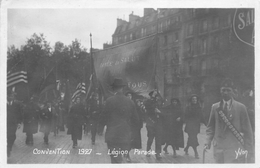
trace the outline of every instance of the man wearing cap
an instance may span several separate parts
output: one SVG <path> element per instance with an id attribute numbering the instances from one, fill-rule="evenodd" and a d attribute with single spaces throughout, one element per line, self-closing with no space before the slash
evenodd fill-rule
<path id="1" fill-rule="evenodd" d="M 104 114 L 103 118 L 105 119 L 104 122 L 107 127 L 105 135 L 105 141 L 108 147 L 108 154 L 111 158 L 111 163 L 123 163 L 123 159 L 122 155 L 127 153 L 131 143 L 131 129 L 130 124 L 131 118 L 138 123 L 139 119 L 136 111 L 134 102 L 128 98 L 123 94 L 123 88 L 125 85 L 122 79 L 118 79 L 116 78 L 111 86 L 115 94 L 107 99 L 104 110 Z"/>
<path id="2" fill-rule="evenodd" d="M 8 97 L 7 102 L 7 155 L 9 158 L 11 153 L 12 147 L 16 138 L 16 132 L 17 128 L 20 128 L 22 120 L 22 110 L 21 106 L 17 103 L 16 104 L 15 97 L 15 93 L 11 93 Z"/>
<path id="3" fill-rule="evenodd" d="M 233 99 L 232 95 L 233 89 L 233 82 L 229 79 L 225 79 L 221 85 L 220 91 L 222 100 L 219 102 L 212 105 L 212 107 L 206 132 L 207 137 L 205 147 L 207 149 L 209 149 L 211 145 L 211 141 L 213 140 L 213 146 L 214 158 L 216 163 L 237 163 L 252 162 L 253 148 L 253 134 L 250 122 L 246 108 L 243 104 Z"/>

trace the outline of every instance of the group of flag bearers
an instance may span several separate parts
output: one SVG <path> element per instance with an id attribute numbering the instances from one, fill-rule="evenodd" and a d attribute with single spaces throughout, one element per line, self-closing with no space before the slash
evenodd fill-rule
<path id="1" fill-rule="evenodd" d="M 20 127 L 23 122 L 23 131 L 26 135 L 25 143 L 28 145 L 33 145 L 33 134 L 38 133 L 38 125 L 40 125 L 40 131 L 43 132 L 43 138 L 45 145 L 49 144 L 48 136 L 52 130 L 55 136 L 59 131 L 65 131 L 65 124 L 68 129 L 67 134 L 71 135 L 72 142 L 75 149 L 78 145 L 77 141 L 82 139 L 82 133 L 84 128 L 89 126 L 91 131 L 91 136 L 92 145 L 95 145 L 95 139 L 97 132 L 102 133 L 106 124 L 105 140 L 109 151 L 123 150 L 128 151 L 121 155 L 117 155 L 111 154 L 111 163 L 122 163 L 125 157 L 126 162 L 131 162 L 130 153 L 131 149 L 142 149 L 141 130 L 143 127 L 143 123 L 146 123 L 147 135 L 148 139 L 146 145 L 146 156 L 150 157 L 152 149 L 152 144 L 155 139 L 155 155 L 157 160 L 162 160 L 162 145 L 165 145 L 163 151 L 168 154 L 168 146 L 171 146 L 173 151 L 173 158 L 177 157 L 177 150 L 183 147 L 186 155 L 189 154 L 188 150 L 190 146 L 194 149 L 195 158 L 200 158 L 197 149 L 199 145 L 197 136 L 200 131 L 200 127 L 201 123 L 206 124 L 202 116 L 202 108 L 198 95 L 191 95 L 188 104 L 183 112 L 179 98 L 173 98 L 170 105 L 164 107 L 163 100 L 156 90 L 149 93 L 150 98 L 144 101 L 139 99 L 134 99 L 134 94 L 131 92 L 124 93 L 123 89 L 125 85 L 122 79 L 115 79 L 111 87 L 115 94 L 107 99 L 105 103 L 101 103 L 97 92 L 93 92 L 88 100 L 80 96 L 80 94 L 76 96 L 68 112 L 64 108 L 62 102 L 47 102 L 44 104 L 39 104 L 34 96 L 30 100 L 26 105 L 22 104 L 15 99 L 16 92 L 12 91 L 8 94 L 7 105 L 7 154 L 9 158 L 16 136 L 15 131 Z M 249 151 L 252 159 L 253 133 L 246 109 L 244 105 L 234 100 L 231 95 L 232 86 L 232 82 L 225 80 L 221 87 L 221 91 L 223 102 L 229 102 L 229 108 L 222 106 L 221 100 L 220 105 L 214 104 L 210 115 L 210 119 L 207 128 L 207 143 L 205 146 L 205 150 L 209 148 L 213 139 L 217 150 L 215 156 L 216 162 L 223 163 L 237 160 L 231 150 L 236 150 L 237 147 Z M 223 123 L 217 113 L 219 109 L 228 112 L 229 124 L 233 126 L 238 134 L 233 136 L 229 131 Z M 184 122 L 185 124 L 184 132 L 188 134 L 187 146 L 184 149 L 183 127 Z M 227 142 L 232 145 L 222 147 Z M 230 146 L 236 147 L 229 150 Z M 225 154 L 224 158 L 220 154 Z M 234 122 L 234 127 L 231 122 Z M 235 142 L 237 139 L 239 143 Z"/>

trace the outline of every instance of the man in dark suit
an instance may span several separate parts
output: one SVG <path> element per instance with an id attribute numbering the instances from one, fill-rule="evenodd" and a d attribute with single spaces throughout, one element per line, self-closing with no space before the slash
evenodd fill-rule
<path id="1" fill-rule="evenodd" d="M 20 105 L 15 101 L 15 93 L 13 92 L 8 96 L 7 105 L 7 155 L 9 158 L 11 153 L 12 147 L 16 138 L 16 132 L 17 128 L 19 129 L 21 125 L 22 119 L 22 109 Z"/>
<path id="2" fill-rule="evenodd" d="M 81 101 L 81 98 L 77 96 L 75 104 L 71 107 L 68 117 L 68 130 L 67 134 L 70 134 L 73 142 L 73 148 L 75 148 L 78 144 L 77 145 L 77 140 L 81 140 L 82 138 L 82 127 L 85 122 L 86 122 L 85 113 L 85 108 Z"/>
<path id="3" fill-rule="evenodd" d="M 128 150 L 131 144 L 131 131 L 130 122 L 131 118 L 135 118 L 133 119 L 138 123 L 139 119 L 136 111 L 134 102 L 128 98 L 123 94 L 123 88 L 125 85 L 122 79 L 114 79 L 114 81 L 112 85 L 111 85 L 113 90 L 115 94 L 106 100 L 106 104 L 104 109 L 104 113 L 106 121 L 107 129 L 105 135 L 105 140 L 107 144 L 108 148 L 108 154 L 110 155 L 111 159 L 111 163 L 122 163 L 123 161 L 123 154 L 127 154 L 125 152 L 128 152 Z M 119 154 L 112 153 L 112 151 L 114 151 Z M 124 151 L 124 152 L 120 152 L 120 151 Z"/>
<path id="4" fill-rule="evenodd" d="M 37 133 L 38 131 L 38 126 L 39 114 L 39 110 L 37 106 L 34 101 L 34 97 L 32 97 L 30 101 L 26 106 L 24 110 L 24 119 L 23 124 L 24 122 L 23 132 L 26 133 L 26 142 L 25 140 L 26 145 L 33 145 L 33 134 Z"/>
<path id="5" fill-rule="evenodd" d="M 52 113 L 53 109 L 51 105 L 51 102 L 48 102 L 46 107 L 44 107 L 41 111 L 40 116 L 41 122 L 41 126 L 40 131 L 44 133 L 44 143 L 48 145 L 49 141 L 48 137 L 51 130 L 52 118 L 53 113 L 52 115 Z"/>
<path id="6" fill-rule="evenodd" d="M 95 143 L 95 139 L 97 131 L 99 118 L 101 113 L 100 108 L 100 104 L 99 97 L 97 93 L 94 93 L 91 98 L 89 103 L 88 112 L 89 122 L 90 120 L 91 135 L 92 145 L 96 144 Z"/>

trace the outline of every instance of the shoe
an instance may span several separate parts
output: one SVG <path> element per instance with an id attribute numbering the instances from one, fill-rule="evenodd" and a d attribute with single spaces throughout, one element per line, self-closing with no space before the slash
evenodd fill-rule
<path id="1" fill-rule="evenodd" d="M 163 149 L 165 153 L 165 154 L 169 154 L 170 153 L 166 150 L 168 149 Z"/>
<path id="2" fill-rule="evenodd" d="M 45 144 L 48 145 L 48 141 L 44 141 Z"/>
<path id="3" fill-rule="evenodd" d="M 163 157 L 159 154 L 157 154 L 155 155 L 157 160 L 161 160 L 162 158 Z"/>
<path id="4" fill-rule="evenodd" d="M 189 155 L 188 152 L 188 151 L 185 147 L 184 152 L 185 150 L 185 155 Z"/>
<path id="5" fill-rule="evenodd" d="M 127 163 L 131 163 L 131 160 L 129 156 L 127 157 L 126 158 Z"/>
<path id="6" fill-rule="evenodd" d="M 95 142 L 92 141 L 92 145 L 95 145 Z"/>

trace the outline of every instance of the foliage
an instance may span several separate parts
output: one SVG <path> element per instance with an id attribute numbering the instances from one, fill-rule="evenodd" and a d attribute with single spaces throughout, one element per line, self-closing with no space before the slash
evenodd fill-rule
<path id="1" fill-rule="evenodd" d="M 27 71 L 28 75 L 29 95 L 39 94 L 43 88 L 42 88 L 49 74 L 53 72 L 56 79 L 52 78 L 50 82 L 55 83 L 57 79 L 64 81 L 71 81 L 70 87 L 75 89 L 76 85 L 80 82 L 84 82 L 89 79 L 90 73 L 90 56 L 88 52 L 87 54 L 87 49 L 82 46 L 80 42 L 76 38 L 68 47 L 58 40 L 52 48 L 43 33 L 38 35 L 34 33 L 26 42 L 23 46 L 19 49 L 12 45 L 13 46 L 8 47 L 7 56 L 7 70 L 11 72 L 15 72 L 21 70 Z M 87 68 L 83 68 L 87 66 L 88 64 Z"/>

